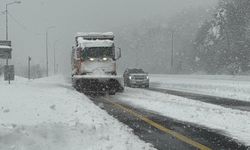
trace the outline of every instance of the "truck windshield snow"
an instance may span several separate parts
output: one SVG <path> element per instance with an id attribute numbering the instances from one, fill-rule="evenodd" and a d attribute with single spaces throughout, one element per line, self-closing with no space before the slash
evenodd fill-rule
<path id="1" fill-rule="evenodd" d="M 112 47 L 93 47 L 89 48 L 85 48 L 82 54 L 82 56 L 84 60 L 90 58 L 88 57 L 93 58 L 99 58 L 108 57 L 112 57 Z"/>

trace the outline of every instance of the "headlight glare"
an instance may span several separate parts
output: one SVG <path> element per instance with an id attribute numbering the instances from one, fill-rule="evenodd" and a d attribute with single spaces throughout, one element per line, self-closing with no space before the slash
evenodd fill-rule
<path id="1" fill-rule="evenodd" d="M 90 61 L 94 61 L 96 59 L 93 58 L 89 58 Z"/>

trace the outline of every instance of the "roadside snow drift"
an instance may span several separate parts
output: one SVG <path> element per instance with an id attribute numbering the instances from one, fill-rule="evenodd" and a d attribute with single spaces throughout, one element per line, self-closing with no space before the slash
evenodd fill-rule
<path id="1" fill-rule="evenodd" d="M 115 99 L 127 103 L 136 107 L 147 109 L 165 116 L 173 118 L 181 121 L 188 122 L 209 128 L 233 138 L 249 146 L 250 146 L 250 112 L 243 111 L 226 108 L 219 106 L 198 101 L 176 96 L 154 92 L 146 90 L 138 89 L 126 88 L 125 92 L 113 97 Z"/>
<path id="2" fill-rule="evenodd" d="M 167 89 L 175 90 L 180 91 L 185 91 L 189 92 L 194 93 L 209 95 L 236 99 L 244 101 L 249 101 L 250 103 L 250 76 L 241 76 L 219 75 L 163 75 L 151 74 L 150 77 L 151 84 L 150 85 L 151 87 Z"/>
<path id="3" fill-rule="evenodd" d="M 90 150 L 126 150 L 155 149 L 149 144 L 145 143 L 132 133 L 131 129 L 116 120 L 105 112 L 96 106 L 86 97 L 82 94 L 75 91 L 65 81 L 62 76 L 54 76 L 56 77 L 46 78 L 38 80 L 29 81 L 23 78 L 16 77 L 16 80 L 9 85 L 1 80 L 0 85 L 0 149 L 7 150 Z"/>

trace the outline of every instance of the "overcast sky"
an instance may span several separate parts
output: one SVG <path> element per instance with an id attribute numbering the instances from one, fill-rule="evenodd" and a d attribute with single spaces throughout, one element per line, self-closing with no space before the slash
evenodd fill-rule
<path id="1" fill-rule="evenodd" d="M 185 8 L 198 7 L 208 5 L 213 5 L 217 0 L 22 0 L 22 3 L 9 6 L 9 10 L 10 14 L 9 19 L 9 39 L 11 39 L 13 43 L 13 53 L 14 57 L 12 61 L 17 66 L 21 64 L 25 65 L 27 61 L 26 59 L 29 54 L 32 58 L 32 64 L 41 64 L 41 66 L 45 66 L 45 32 L 47 27 L 52 26 L 56 28 L 49 30 L 50 54 L 50 61 L 49 63 L 52 71 L 52 58 L 53 51 L 52 51 L 55 41 L 59 41 L 56 45 L 58 61 L 59 65 L 63 66 L 63 62 L 68 62 L 74 35 L 78 31 L 82 31 L 86 32 L 93 31 L 112 31 L 113 28 L 118 28 L 135 22 L 139 22 L 140 20 L 153 18 L 157 16 L 165 17 L 169 17 L 182 10 Z M 5 39 L 5 17 L 2 13 L 0 16 L 0 38 Z M 0 7 L 1 11 L 4 11 L 6 2 L 11 2 L 14 0 L 0 0 Z"/>

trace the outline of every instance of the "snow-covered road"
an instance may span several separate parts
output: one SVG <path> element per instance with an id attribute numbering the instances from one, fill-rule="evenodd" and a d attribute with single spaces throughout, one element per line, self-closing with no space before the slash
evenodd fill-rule
<path id="1" fill-rule="evenodd" d="M 113 98 L 138 108 L 141 108 L 155 112 L 168 117 L 187 122 L 195 124 L 209 128 L 221 133 L 248 145 L 250 145 L 250 112 L 248 112 L 226 108 L 216 105 L 206 103 L 185 98 L 166 94 L 159 93 L 141 89 L 126 88 L 125 92 L 115 96 Z"/>
<path id="2" fill-rule="evenodd" d="M 138 137 L 133 134 L 132 130 L 109 115 L 95 105 L 85 96 L 73 90 L 69 84 L 67 84 L 62 75 L 38 80 L 29 81 L 23 78 L 16 77 L 16 80 L 9 85 L 1 79 L 0 84 L 0 149 L 7 150 L 77 150 L 81 149 L 88 150 L 102 150 L 118 150 L 137 150 L 144 149 L 149 150 L 154 149 L 151 145 L 141 141 Z"/>

